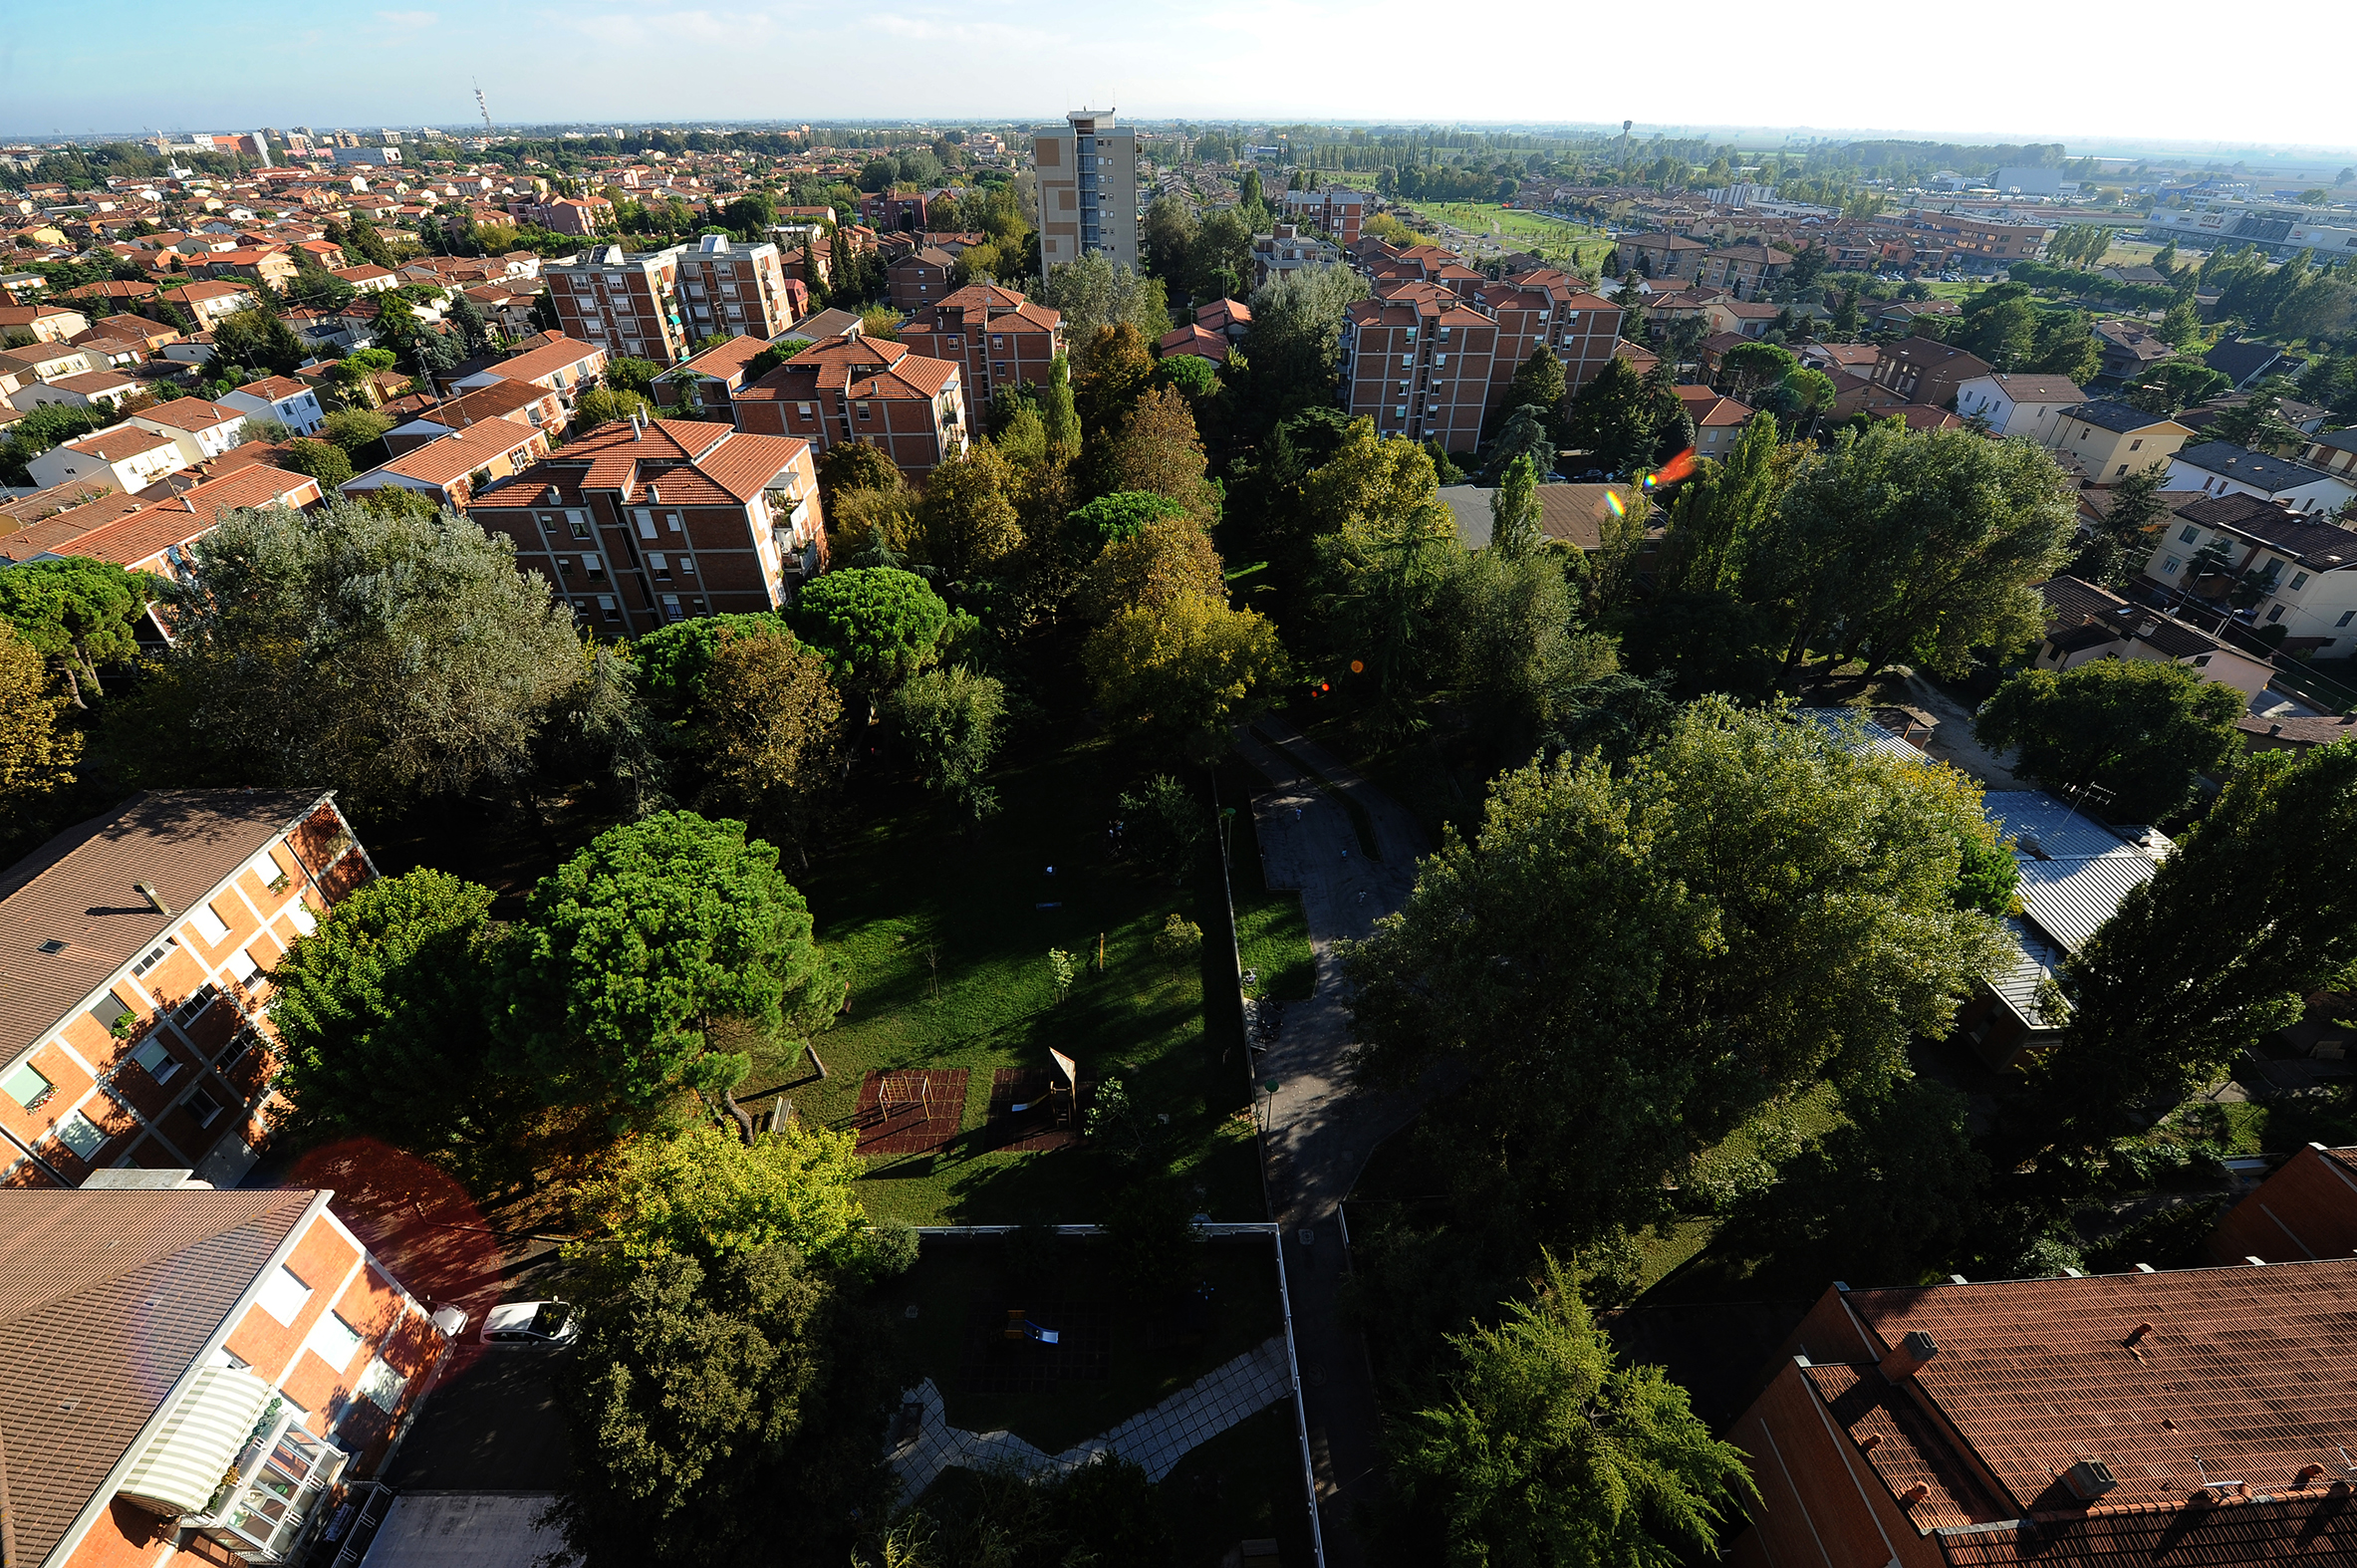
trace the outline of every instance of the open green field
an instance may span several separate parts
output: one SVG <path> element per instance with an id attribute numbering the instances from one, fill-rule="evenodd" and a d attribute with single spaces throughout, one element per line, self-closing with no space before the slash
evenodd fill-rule
<path id="1" fill-rule="evenodd" d="M 813 910 L 818 939 L 850 972 L 848 1012 L 813 1042 L 830 1075 L 820 1080 L 800 1051 L 763 1039 L 745 1042 L 755 1062 L 741 1095 L 757 1111 L 784 1093 L 802 1116 L 838 1129 L 855 1127 L 863 1078 L 874 1069 L 967 1070 L 957 1135 L 936 1152 L 873 1156 L 860 1193 L 872 1216 L 921 1223 L 1090 1222 L 1140 1177 L 1174 1177 L 1197 1209 L 1223 1219 L 1260 1219 L 1264 1207 L 1253 1154 L 1249 1083 L 1232 1002 L 1215 1029 L 1205 1023 L 1205 970 L 1229 975 L 1215 859 L 1182 885 L 1107 854 L 1106 831 L 1120 794 L 1152 770 L 1098 738 L 1058 747 L 1050 736 L 1022 735 L 1008 747 L 1014 761 L 994 778 L 1004 808 L 975 831 L 949 821 L 932 796 L 888 775 L 867 774 L 838 843 L 808 869 L 788 868 Z M 1051 1046 L 1078 1061 L 1084 1086 L 1114 1075 L 1126 1086 L 1136 1132 L 1052 1152 L 1003 1151 L 987 1117 L 995 1070 L 1048 1070 Z M 1157 956 L 1152 940 L 1175 913 L 1204 927 L 1203 954 L 1176 962 Z M 1047 955 L 1056 947 L 1084 962 L 1069 995 L 1058 1002 Z"/>
<path id="2" fill-rule="evenodd" d="M 1437 202 L 1423 201 L 1408 203 L 1424 214 L 1471 232 L 1561 240 L 1601 234 L 1595 227 L 1537 211 L 1506 207 L 1492 203 Z"/>
<path id="3" fill-rule="evenodd" d="M 1189 1278 L 1212 1286 L 1207 1310 L 1197 1316 L 1184 1309 L 1183 1299 L 1139 1299 L 1114 1282 L 1102 1242 L 1059 1238 L 1043 1263 L 1019 1269 L 1006 1241 L 928 1240 L 917 1266 L 895 1283 L 887 1297 L 913 1377 L 930 1377 L 943 1395 L 947 1421 L 970 1432 L 1009 1431 L 1050 1455 L 1105 1433 L 1183 1389 L 1212 1370 L 1283 1331 L 1271 1244 L 1263 1237 L 1200 1243 Z M 1004 1385 L 1010 1370 L 1019 1379 L 1024 1358 L 1037 1347 L 1003 1340 L 1005 1312 L 1019 1307 L 1039 1324 L 1104 1347 L 1100 1376 L 1018 1391 Z"/>

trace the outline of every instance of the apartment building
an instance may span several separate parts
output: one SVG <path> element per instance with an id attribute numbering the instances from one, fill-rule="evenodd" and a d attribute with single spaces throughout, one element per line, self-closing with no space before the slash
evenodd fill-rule
<path id="1" fill-rule="evenodd" d="M 1543 346 L 1553 351 L 1564 371 L 1567 392 L 1575 393 L 1607 366 L 1620 339 L 1622 308 L 1585 290 L 1578 279 L 1554 269 L 1536 269 L 1480 288 L 1477 303 L 1498 325 L 1490 388 L 1484 401 L 1487 412 L 1501 407 L 1513 375 L 1535 350 Z"/>
<path id="2" fill-rule="evenodd" d="M 1379 434 L 1438 440 L 1447 452 L 1476 450 L 1496 358 L 1499 323 L 1433 283 L 1402 284 L 1388 297 L 1359 301 L 1346 311 L 1341 338 L 1341 377 L 1344 406 L 1353 417 L 1370 417 Z"/>
<path id="3" fill-rule="evenodd" d="M 2088 401 L 2061 411 L 2051 441 L 2091 486 L 2108 488 L 2137 470 L 2166 466 L 2169 459 L 2195 431 L 2167 416 L 2153 414 L 2118 400 L 2105 398 Z"/>
<path id="4" fill-rule="evenodd" d="M 968 284 L 916 313 L 902 328 L 899 340 L 919 355 L 954 362 L 962 368 L 961 384 L 972 402 L 985 404 L 998 387 L 1013 385 L 1046 385 L 1056 356 L 1066 351 L 1060 311 L 1030 301 L 1020 292 L 987 282 Z"/>
<path id="5" fill-rule="evenodd" d="M 2296 512 L 2336 513 L 2357 496 L 2357 471 L 2335 473 L 2222 440 L 2212 440 L 2178 450 L 2171 455 L 2167 486 L 2173 490 L 2198 490 L 2205 494 L 2252 496 Z"/>
<path id="6" fill-rule="evenodd" d="M 1711 250 L 1706 243 L 1684 235 L 1666 232 L 1647 232 L 1621 236 L 1616 245 L 1616 257 L 1624 276 L 1632 274 L 1660 280 L 1698 281 L 1702 278 L 1703 259 Z"/>
<path id="7" fill-rule="evenodd" d="M 2341 1328 L 2357 1285 L 2357 1261 L 2346 1257 L 2255 1266 L 1869 1288 L 1834 1282 L 1780 1349 L 1767 1387 L 1720 1437 L 1744 1452 L 1760 1496 L 1744 1508 L 1752 1523 L 1726 1553 L 1732 1568 L 1897 1564 L 1901 1568 L 2027 1568 L 2033 1564 L 2201 1562 L 2207 1568 L 2248 1568 L 2357 1550 L 2357 1522 L 2350 1518 L 2347 1431 L 2357 1416 L 2352 1344 Z"/>
<path id="8" fill-rule="evenodd" d="M 755 433 L 792 436 L 808 441 L 818 455 L 841 441 L 863 441 L 877 446 L 917 484 L 934 466 L 965 449 L 970 429 L 960 363 L 923 355 L 909 345 L 858 335 L 842 335 L 816 343 L 738 392 L 732 402 L 737 429 Z"/>
<path id="9" fill-rule="evenodd" d="M 1279 195 L 1279 209 L 1296 224 L 1318 229 L 1346 248 L 1360 239 L 1366 218 L 1373 210 L 1375 197 L 1365 190 L 1329 187 L 1325 189 L 1303 191 L 1289 190 Z"/>
<path id="10" fill-rule="evenodd" d="M 1033 145 L 1040 211 L 1043 267 L 1050 270 L 1090 252 L 1102 254 L 1115 264 L 1137 270 L 1140 260 L 1136 131 L 1118 125 L 1114 112 L 1082 109 L 1068 113 L 1065 129 L 1035 133 Z"/>
<path id="11" fill-rule="evenodd" d="M 914 312 L 938 302 L 950 292 L 955 257 L 937 247 L 925 245 L 892 263 L 887 272 L 890 303 L 897 311 Z"/>
<path id="12" fill-rule="evenodd" d="M 26 466 L 35 484 L 44 488 L 79 481 L 106 483 L 129 494 L 193 463 L 169 435 L 133 423 L 91 433 L 57 445 L 31 459 Z"/>
<path id="13" fill-rule="evenodd" d="M 686 331 L 678 293 L 680 246 L 650 252 L 630 252 L 617 245 L 596 246 L 569 262 L 545 262 L 542 270 L 562 334 L 594 345 L 610 357 L 647 358 L 668 366 L 683 357 L 692 340 Z"/>
<path id="14" fill-rule="evenodd" d="M 1737 245 L 1708 251 L 1702 258 L 1699 281 L 1705 286 L 1729 289 L 1740 300 L 1748 302 L 1785 275 L 1794 259 L 1790 253 L 1762 245 Z"/>
<path id="15" fill-rule="evenodd" d="M 454 1312 L 433 1316 L 332 1211 L 330 1190 L 208 1191 L 179 1169 L 102 1172 L 81 1190 L 0 1190 L 0 1338 L 10 1349 L 0 1376 L 0 1442 L 8 1456 L 7 1562 L 63 1568 L 126 1568 L 130 1565 L 286 1564 L 306 1560 L 350 1483 L 374 1477 L 465 1320 Z"/>
<path id="16" fill-rule="evenodd" d="M 1970 354 L 1930 339 L 1907 338 L 1885 346 L 1874 367 L 1874 383 L 1907 401 L 1937 407 L 1951 405 L 1964 383 L 1990 375 L 1993 368 Z"/>
<path id="17" fill-rule="evenodd" d="M 2266 499 L 2244 493 L 2193 494 L 2179 500 L 2173 520 L 2162 530 L 2140 573 L 2147 581 L 2170 594 L 2222 601 L 2238 585 L 2258 588 L 2261 597 L 2242 614 L 2252 627 L 2284 626 L 2284 650 L 2334 657 L 2357 651 L 2357 534 L 2315 515 L 2299 515 Z"/>
<path id="18" fill-rule="evenodd" d="M 266 1013 L 269 968 L 347 894 L 376 873 L 330 793 L 256 790 L 149 792 L 69 830 L 0 875 L 0 946 L 9 981 L 0 994 L 0 1185 L 75 1185 L 109 1166 L 189 1168 L 216 1183 L 240 1178 L 269 1137 L 272 1039 Z"/>
<path id="19" fill-rule="evenodd" d="M 826 544 L 811 441 L 742 431 L 712 421 L 658 420 L 608 423 L 477 496 L 469 515 L 487 530 L 506 534 L 515 544 L 520 567 L 541 573 L 585 625 L 610 636 L 637 636 L 673 621 L 705 615 L 770 611 L 787 604 L 795 587 L 825 568 Z"/>
<path id="20" fill-rule="evenodd" d="M 1272 233 L 1253 236 L 1250 243 L 1251 285 L 1255 289 L 1289 273 L 1342 262 L 1343 254 L 1338 247 L 1321 240 L 1292 222 L 1274 223 Z"/>
<path id="21" fill-rule="evenodd" d="M 750 245 L 718 235 L 704 235 L 681 253 L 677 265 L 679 294 L 684 302 L 685 348 L 714 334 L 749 335 L 771 340 L 794 326 L 798 313 L 797 300 L 808 296 L 789 285 L 776 244 L 764 242 Z"/>

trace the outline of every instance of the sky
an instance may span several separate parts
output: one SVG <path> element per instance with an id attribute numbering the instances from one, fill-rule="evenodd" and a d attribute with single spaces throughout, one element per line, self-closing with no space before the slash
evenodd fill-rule
<path id="1" fill-rule="evenodd" d="M 979 123 L 1052 119 L 1072 108 L 1117 106 L 1126 117 L 1441 124 L 1638 122 L 1640 130 L 1742 126 L 1909 132 L 1931 137 L 2237 149 L 2263 147 L 2357 148 L 2357 115 L 2336 78 L 2357 47 L 2357 8 L 2338 0 L 2296 0 L 2262 9 L 2265 26 L 2226 35 L 2219 11 L 2180 0 L 2088 0 L 2053 8 L 1909 5 L 1837 12 L 1697 0 L 1671 14 L 1587 4 L 1510 5 L 1465 12 L 1424 0 L 964 0 L 949 5 L 911 0 L 398 0 L 393 8 L 332 0 L 300 7 L 102 0 L 91 8 L 8 0 L 0 26 L 0 134 L 445 125 L 472 120 L 477 75 L 497 123 L 895 119 Z"/>

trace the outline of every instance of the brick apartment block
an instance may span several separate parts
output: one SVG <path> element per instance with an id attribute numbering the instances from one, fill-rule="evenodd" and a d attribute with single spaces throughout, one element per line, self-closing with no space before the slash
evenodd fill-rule
<path id="1" fill-rule="evenodd" d="M 2196 1563 L 2215 1568 L 2328 1559 L 2357 1550 L 2345 1442 L 2357 1416 L 2357 1350 L 2343 1329 L 2357 1296 L 2357 1258 L 2280 1265 L 1827 1291 L 1785 1344 L 1766 1389 L 1721 1437 L 1745 1451 L 1760 1495 L 1727 1559 L 1738 1568 L 1801 1564 L 1961 1568 L 2109 1563 Z"/>
<path id="2" fill-rule="evenodd" d="M 934 466 L 965 449 L 969 424 L 959 364 L 929 357 L 905 344 L 851 334 L 821 340 L 737 393 L 733 403 L 737 428 L 750 432 L 793 436 L 808 441 L 818 455 L 842 441 L 863 441 L 877 446 L 917 484 Z"/>
<path id="3" fill-rule="evenodd" d="M 1292 221 L 1318 228 L 1346 247 L 1358 242 L 1367 215 L 1372 210 L 1374 197 L 1367 191 L 1331 187 L 1314 191 L 1287 191 L 1280 194 L 1281 208 Z"/>
<path id="4" fill-rule="evenodd" d="M 1360 301 L 1347 310 L 1341 336 L 1341 372 L 1344 405 L 1352 417 L 1371 417 L 1379 434 L 1438 440 L 1447 451 L 1469 451 L 1478 447 L 1499 332 L 1498 323 L 1433 283 L 1402 284 L 1390 297 Z"/>
<path id="5" fill-rule="evenodd" d="M 1066 351 L 1060 311 L 1028 301 L 1022 293 L 992 283 L 971 283 L 915 314 L 902 330 L 901 341 L 919 355 L 955 362 L 963 368 L 962 386 L 973 402 L 986 402 L 997 387 L 1020 384 L 1044 386 L 1050 378 L 1053 359 Z"/>
<path id="6" fill-rule="evenodd" d="M 1586 291 L 1577 278 L 1553 269 L 1537 269 L 1482 288 L 1477 295 L 1481 306 L 1497 320 L 1499 331 L 1491 384 L 1485 402 L 1491 412 L 1502 406 L 1513 374 L 1542 345 L 1552 350 L 1562 366 L 1568 392 L 1576 392 L 1608 365 L 1619 341 L 1622 312 L 1619 306 Z"/>
<path id="7" fill-rule="evenodd" d="M 585 625 L 610 635 L 637 636 L 669 622 L 710 614 L 761 612 L 783 607 L 798 584 L 825 567 L 826 547 L 811 443 L 704 421 L 660 420 L 605 424 L 475 498 L 470 517 L 514 541 L 520 568 L 541 573 Z"/>
<path id="8" fill-rule="evenodd" d="M 7 1134 L 0 1185 L 72 1185 L 109 1167 L 187 1168 L 219 1183 L 240 1178 L 268 1138 L 272 1105 L 268 1084 L 275 1045 L 266 1014 L 269 971 L 292 943 L 375 871 L 330 794 L 260 790 L 147 792 L 69 830 L 0 875 L 0 946 L 9 972 L 0 999 L 0 1131 Z"/>
<path id="9" fill-rule="evenodd" d="M 615 356 L 647 358 L 668 366 L 684 358 L 692 345 L 715 332 L 774 338 L 793 324 L 795 308 L 775 244 L 744 245 L 717 235 L 705 235 L 693 245 L 636 254 L 614 245 L 596 247 L 568 264 L 544 264 L 543 272 L 561 328 L 567 335 L 588 340 Z"/>
<path id="10" fill-rule="evenodd" d="M 1704 286 L 1729 288 L 1741 301 L 1750 301 L 1762 290 L 1783 277 L 1795 259 L 1790 253 L 1762 245 L 1737 245 L 1709 251 L 1703 258 L 1700 280 Z"/>
<path id="11" fill-rule="evenodd" d="M 950 292 L 955 258 L 937 247 L 923 247 L 892 263 L 887 272 L 890 303 L 896 310 L 914 312 L 938 302 Z"/>
<path id="12" fill-rule="evenodd" d="M 331 1210 L 329 1190 L 208 1191 L 176 1170 L 103 1172 L 82 1190 L 0 1190 L 0 1436 L 8 1460 L 7 1561 L 63 1568 L 170 1568 L 305 1561 L 351 1483 L 375 1476 L 449 1347 L 454 1320 L 438 1323 Z"/>

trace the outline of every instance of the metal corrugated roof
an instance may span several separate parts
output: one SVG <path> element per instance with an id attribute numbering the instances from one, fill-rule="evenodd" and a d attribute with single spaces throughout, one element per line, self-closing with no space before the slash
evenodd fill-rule
<path id="1" fill-rule="evenodd" d="M 2022 860 L 2085 858 L 2107 854 L 2122 847 L 2124 840 L 2080 808 L 2041 790 L 1987 791 L 1982 800 L 1984 814 L 1997 823 L 2002 835 L 2034 842 L 2040 854 L 2025 853 L 2026 845 L 2016 850 Z"/>
<path id="2" fill-rule="evenodd" d="M 1845 744 L 1845 749 L 1861 749 L 1919 763 L 1926 762 L 1925 754 L 1857 709 L 1845 707 L 1805 707 L 1794 709 L 1795 716 L 1817 725 L 1840 740 L 1846 741 L 1847 734 L 1853 730 L 1862 736 L 1862 747 L 1851 747 Z"/>
<path id="3" fill-rule="evenodd" d="M 2019 893 L 2026 915 L 2038 927 L 2074 952 L 2112 916 L 2128 894 L 2155 876 L 2158 866 L 2143 854 L 2120 845 L 2111 853 L 2087 858 L 2018 861 Z"/>
<path id="4" fill-rule="evenodd" d="M 2039 993 L 2044 983 L 2055 975 L 2063 960 L 2064 953 L 2024 919 L 2010 916 L 2003 922 L 2016 951 L 2014 961 L 2003 970 L 1987 978 L 1992 989 L 2024 1020 L 2040 1027 L 2037 1015 Z"/>

